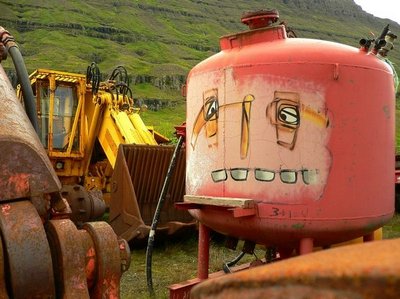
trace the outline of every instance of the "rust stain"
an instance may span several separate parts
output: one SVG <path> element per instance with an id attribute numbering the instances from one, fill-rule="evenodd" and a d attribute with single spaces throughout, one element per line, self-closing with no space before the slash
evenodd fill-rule
<path id="1" fill-rule="evenodd" d="M 74 289 L 78 289 L 82 290 L 86 289 L 87 286 L 83 283 L 81 279 L 80 274 L 78 274 L 78 275 L 71 278 L 71 282 L 74 287 Z"/>
<path id="2" fill-rule="evenodd" d="M 102 284 L 105 290 L 104 291 L 104 295 L 107 297 L 105 298 L 114 299 L 118 299 L 120 298 L 119 293 L 119 279 L 114 275 L 112 275 L 112 277 L 103 280 Z"/>
<path id="3" fill-rule="evenodd" d="M 95 250 L 92 246 L 91 248 L 89 248 L 86 254 L 86 268 L 85 273 L 86 271 L 86 277 L 92 277 L 94 272 L 95 272 L 96 264 L 95 258 L 96 254 Z"/>
<path id="4" fill-rule="evenodd" d="M 18 173 L 16 174 L 9 174 L 8 177 L 5 182 L 6 185 L 8 190 L 14 190 L 12 191 L 18 194 L 28 194 L 29 190 L 29 179 L 30 175 L 25 173 Z"/>
<path id="5" fill-rule="evenodd" d="M 10 212 L 11 208 L 12 207 L 8 204 L 5 204 L 1 206 L 1 210 L 3 214 L 3 215 L 8 216 Z"/>
<path id="6" fill-rule="evenodd" d="M 126 243 L 120 243 L 119 246 L 120 250 L 123 251 L 126 249 L 125 244 Z"/>

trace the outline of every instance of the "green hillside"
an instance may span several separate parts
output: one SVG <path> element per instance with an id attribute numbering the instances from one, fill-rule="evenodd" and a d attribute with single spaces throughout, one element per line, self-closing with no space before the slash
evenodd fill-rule
<path id="1" fill-rule="evenodd" d="M 182 101 L 179 90 L 189 70 L 200 61 L 219 51 L 219 36 L 248 29 L 239 21 L 244 11 L 272 8 L 278 9 L 282 20 L 286 21 L 296 32 L 299 37 L 315 38 L 341 42 L 357 47 L 360 38 L 378 36 L 385 25 L 389 23 L 393 32 L 400 36 L 400 25 L 394 22 L 373 17 L 365 12 L 351 0 L 238 0 L 234 1 L 222 0 L 176 0 L 160 1 L 148 0 L 144 1 L 122 0 L 105 1 L 101 0 L 62 0 L 58 1 L 44 0 L 31 1 L 25 0 L 0 0 L 0 24 L 12 33 L 19 44 L 29 72 L 39 68 L 49 68 L 83 73 L 92 61 L 97 62 L 104 77 L 109 74 L 116 65 L 124 65 L 137 85 L 133 88 L 135 98 L 143 98 Z M 390 54 L 390 58 L 400 72 L 400 40 L 399 45 Z M 12 69 L 10 59 L 2 64 L 7 69 Z"/>
<path id="2" fill-rule="evenodd" d="M 0 0 L 1 19 L 0 25 L 8 29 L 16 38 L 20 45 L 29 71 L 39 67 L 83 72 L 85 66 L 95 60 L 104 72 L 110 72 L 115 65 L 124 64 L 132 74 L 159 77 L 167 75 L 186 75 L 189 69 L 203 59 L 218 51 L 218 37 L 225 34 L 246 29 L 239 21 L 243 11 L 265 8 L 277 8 L 282 19 L 297 31 L 299 36 L 337 41 L 357 46 L 360 38 L 368 36 L 372 32 L 378 35 L 385 24 L 390 23 L 393 31 L 400 33 L 400 26 L 393 22 L 376 18 L 364 12 L 351 0 L 304 0 L 246 1 L 208 0 L 130 1 L 126 0 L 104 1 L 99 0 L 79 1 L 60 1 L 42 0 L 33 2 L 26 0 Z M 397 48 L 391 55 L 394 62 L 400 66 L 400 54 Z"/>

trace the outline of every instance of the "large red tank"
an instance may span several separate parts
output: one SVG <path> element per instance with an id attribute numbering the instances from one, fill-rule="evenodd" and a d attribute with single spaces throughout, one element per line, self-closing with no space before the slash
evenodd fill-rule
<path id="1" fill-rule="evenodd" d="M 277 11 L 264 11 L 259 15 L 248 15 L 241 20 L 250 26 L 250 30 L 220 38 L 221 52 L 205 60 L 191 70 L 187 83 L 187 147 L 186 202 L 200 204 L 190 211 L 192 215 L 211 229 L 230 236 L 280 248 L 295 248 L 299 246 L 325 246 L 370 234 L 390 219 L 394 211 L 393 173 L 394 169 L 395 96 L 392 69 L 372 52 L 332 42 L 299 38 L 288 38 L 284 25 L 271 25 L 277 18 Z"/>

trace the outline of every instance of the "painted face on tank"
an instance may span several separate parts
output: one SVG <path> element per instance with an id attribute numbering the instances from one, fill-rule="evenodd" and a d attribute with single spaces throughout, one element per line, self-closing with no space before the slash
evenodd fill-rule
<path id="1" fill-rule="evenodd" d="M 233 88 L 228 93 L 226 81 L 224 88 L 219 88 L 217 79 L 215 88 L 202 91 L 202 106 L 192 113 L 193 122 L 189 122 L 190 118 L 188 113 L 188 138 L 189 147 L 187 179 L 188 194 L 249 198 L 270 202 L 295 202 L 305 197 L 314 200 L 320 199 L 327 182 L 331 162 L 331 158 L 327 145 L 330 128 L 328 113 L 325 108 L 323 93 L 316 90 L 316 86 L 301 85 L 297 90 L 274 78 L 259 78 L 248 85 L 231 82 Z M 270 89 L 265 88 L 265 81 L 275 79 Z"/>

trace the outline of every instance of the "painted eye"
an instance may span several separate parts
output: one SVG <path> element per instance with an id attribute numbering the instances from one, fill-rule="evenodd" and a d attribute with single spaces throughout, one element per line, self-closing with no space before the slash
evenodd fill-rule
<path id="1" fill-rule="evenodd" d="M 248 169 L 242 168 L 234 168 L 230 170 L 231 175 L 232 179 L 236 180 L 237 181 L 242 181 L 247 180 L 248 173 Z"/>
<path id="2" fill-rule="evenodd" d="M 227 180 L 227 173 L 225 169 L 222 169 L 218 170 L 212 171 L 211 176 L 214 182 L 219 182 Z"/>
<path id="3" fill-rule="evenodd" d="M 280 178 L 283 183 L 293 184 L 296 183 L 297 179 L 297 172 L 293 170 L 281 170 L 280 173 Z"/>
<path id="4" fill-rule="evenodd" d="M 219 111 L 218 99 L 214 97 L 212 97 L 206 102 L 206 106 L 205 104 L 207 111 L 206 109 L 205 117 L 204 117 L 206 121 L 210 120 L 213 116 L 217 116 L 215 117 L 218 118 L 218 109 Z"/>
<path id="5" fill-rule="evenodd" d="M 318 170 L 303 170 L 302 172 L 303 182 L 308 185 L 311 184 L 316 184 L 318 179 Z"/>
<path id="6" fill-rule="evenodd" d="M 279 115 L 278 113 L 279 120 L 285 123 L 293 125 L 298 125 L 299 121 L 299 112 L 297 108 L 298 107 L 284 107 L 279 110 Z"/>
<path id="7" fill-rule="evenodd" d="M 256 168 L 255 171 L 255 176 L 256 180 L 260 181 L 264 181 L 269 182 L 273 181 L 275 177 L 275 172 L 273 171 L 268 170 L 264 169 Z"/>

